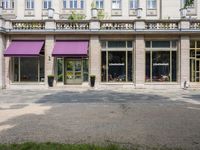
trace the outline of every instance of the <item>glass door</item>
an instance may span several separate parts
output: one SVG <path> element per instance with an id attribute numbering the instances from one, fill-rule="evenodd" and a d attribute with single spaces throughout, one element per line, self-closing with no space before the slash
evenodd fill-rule
<path id="1" fill-rule="evenodd" d="M 81 84 L 82 82 L 82 61 L 80 60 L 70 60 L 66 59 L 65 62 L 65 84 Z"/>

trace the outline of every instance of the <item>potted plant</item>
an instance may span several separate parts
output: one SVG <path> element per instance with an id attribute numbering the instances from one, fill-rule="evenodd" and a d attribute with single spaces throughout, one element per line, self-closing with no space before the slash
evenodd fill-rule
<path id="1" fill-rule="evenodd" d="M 104 10 L 99 10 L 98 13 L 98 18 L 99 20 L 103 20 L 105 16 Z"/>
<path id="2" fill-rule="evenodd" d="M 193 4 L 194 4 L 194 0 L 186 0 L 185 4 L 184 4 L 183 8 L 180 9 L 181 18 L 186 18 L 187 14 L 187 8 Z"/>
<path id="3" fill-rule="evenodd" d="M 48 83 L 49 87 L 53 87 L 54 77 L 54 75 L 48 75 Z"/>
<path id="4" fill-rule="evenodd" d="M 95 77 L 96 79 L 95 75 L 91 75 L 90 78 L 90 83 L 91 87 L 94 87 L 95 85 Z"/>
<path id="5" fill-rule="evenodd" d="M 98 16 L 98 10 L 97 10 L 95 2 L 93 1 L 91 4 L 91 14 L 92 18 L 97 18 Z"/>

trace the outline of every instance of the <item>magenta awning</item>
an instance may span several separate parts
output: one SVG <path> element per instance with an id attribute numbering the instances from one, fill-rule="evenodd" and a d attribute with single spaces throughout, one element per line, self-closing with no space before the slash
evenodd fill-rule
<path id="1" fill-rule="evenodd" d="M 56 41 L 53 51 L 52 56 L 57 57 L 87 57 L 88 53 L 88 46 L 89 42 L 87 41 Z"/>
<path id="2" fill-rule="evenodd" d="M 44 41 L 12 41 L 8 48 L 6 50 L 4 54 L 4 56 L 9 57 L 35 57 L 39 56 L 41 50 L 44 44 Z"/>

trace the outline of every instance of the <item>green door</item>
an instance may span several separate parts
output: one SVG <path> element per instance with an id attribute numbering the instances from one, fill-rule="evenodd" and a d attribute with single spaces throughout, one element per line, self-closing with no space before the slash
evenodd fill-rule
<path id="1" fill-rule="evenodd" d="M 65 84 L 81 84 L 82 82 L 82 61 L 80 60 L 67 60 L 66 58 L 65 63 Z"/>

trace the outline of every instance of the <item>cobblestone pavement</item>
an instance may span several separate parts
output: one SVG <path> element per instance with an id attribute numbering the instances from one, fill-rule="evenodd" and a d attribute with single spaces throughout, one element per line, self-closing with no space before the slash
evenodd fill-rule
<path id="1" fill-rule="evenodd" d="M 113 90 L 91 90 L 81 89 L 57 90 L 4 90 L 0 91 L 0 143 L 11 143 L 31 141 L 42 142 L 82 143 L 104 143 L 106 142 L 128 144 L 137 144 L 154 146 L 159 145 L 166 145 L 170 147 L 182 147 L 188 149 L 200 149 L 200 90 Z"/>

